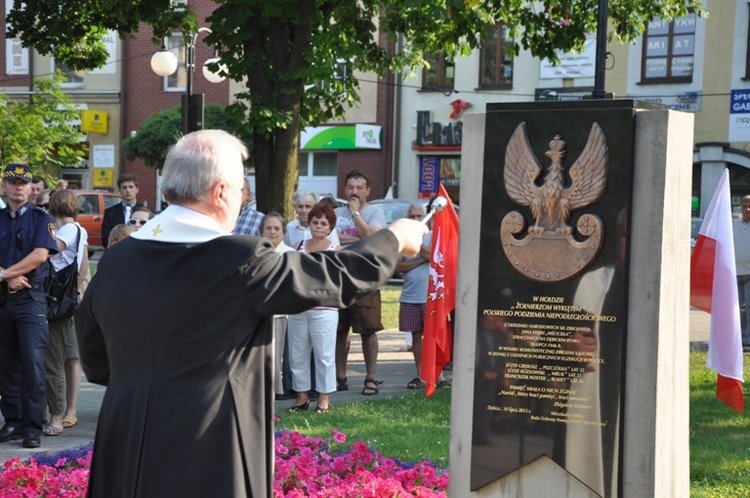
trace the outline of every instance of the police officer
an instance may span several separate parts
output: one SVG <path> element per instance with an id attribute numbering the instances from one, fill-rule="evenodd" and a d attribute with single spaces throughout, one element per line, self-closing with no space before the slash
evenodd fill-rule
<path id="1" fill-rule="evenodd" d="M 48 335 L 48 324 L 46 318 L 46 300 L 42 284 L 48 273 L 48 255 L 57 252 L 54 220 L 46 211 L 29 203 L 32 175 L 29 165 L 9 164 L 3 172 L 3 185 L 8 201 L 8 206 L 0 211 L 0 410 L 6 422 L 0 431 L 0 442 L 23 439 L 23 446 L 29 448 L 40 447 L 45 393 L 45 373 L 44 358 Z"/>

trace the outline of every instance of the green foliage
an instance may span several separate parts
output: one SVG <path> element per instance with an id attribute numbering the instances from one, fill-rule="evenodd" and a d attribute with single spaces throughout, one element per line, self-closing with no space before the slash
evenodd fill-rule
<path id="1" fill-rule="evenodd" d="M 182 133 L 182 121 L 181 106 L 169 110 L 160 112 L 147 119 L 139 128 L 136 135 L 123 141 L 122 146 L 124 157 L 131 162 L 141 158 L 146 166 L 162 169 L 169 148 L 176 143 Z M 216 104 L 207 104 L 204 108 L 204 128 L 209 129 L 221 129 L 244 139 L 249 147 L 248 136 L 245 125 L 224 107 Z"/>
<path id="2" fill-rule="evenodd" d="M 137 0 L 133 1 L 107 0 L 92 1 L 86 0 L 25 0 L 16 3 L 7 18 L 8 28 L 7 37 L 11 38 L 20 35 L 25 47 L 33 47 L 42 54 L 51 55 L 75 69 L 90 69 L 103 66 L 107 62 L 108 55 L 102 40 L 108 29 L 114 30 L 125 36 L 137 32 L 142 21 L 154 27 L 154 43 L 158 43 L 174 29 L 192 30 L 196 27 L 195 14 L 175 2 L 167 0 Z"/>
<path id="3" fill-rule="evenodd" d="M 216 8 L 207 19 L 212 32 L 204 41 L 218 50 L 230 78 L 246 84 L 246 91 L 239 94 L 235 113 L 246 115 L 255 140 L 254 156 L 257 178 L 266 188 L 257 191 L 260 210 L 283 207 L 285 216 L 291 217 L 291 197 L 298 174 L 299 132 L 306 126 L 319 124 L 341 116 L 359 101 L 357 71 L 372 72 L 385 79 L 389 72 L 424 65 L 423 54 L 442 52 L 451 57 L 478 46 L 486 26 L 503 21 L 515 39 L 515 50 L 528 49 L 534 56 L 556 59 L 555 50 L 582 49 L 586 32 L 595 32 L 598 0 L 404 0 L 367 0 L 334 2 L 329 0 L 215 0 Z M 137 31 L 140 21 L 153 26 L 155 42 L 171 30 L 194 31 L 198 24 L 187 3 L 174 6 L 169 1 L 73 0 L 30 0 L 15 3 L 8 18 L 11 25 L 8 36 L 20 36 L 26 46 L 32 45 L 43 54 L 51 54 L 75 69 L 101 66 L 105 60 L 101 38 L 106 29 L 116 30 L 123 36 Z M 630 41 L 642 31 L 647 20 L 657 16 L 668 19 L 685 14 L 690 7 L 702 14 L 700 0 L 608 0 L 611 37 Z M 406 41 L 395 50 L 379 45 L 380 32 L 393 42 L 401 35 Z M 345 73 L 336 70 L 345 65 Z"/>
<path id="4" fill-rule="evenodd" d="M 77 165 L 82 162 L 85 151 L 80 145 L 82 134 L 71 122 L 80 118 L 80 111 L 71 105 L 70 97 L 62 91 L 61 85 L 66 79 L 59 70 L 52 78 L 39 78 L 35 80 L 35 89 L 30 102 L 10 100 L 6 94 L 0 94 L 0 167 L 15 162 L 28 163 L 36 173 L 49 176 L 53 169 L 71 165 Z"/>

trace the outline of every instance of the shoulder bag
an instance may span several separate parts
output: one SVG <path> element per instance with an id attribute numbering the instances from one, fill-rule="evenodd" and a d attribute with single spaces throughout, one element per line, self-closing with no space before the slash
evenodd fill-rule
<path id="1" fill-rule="evenodd" d="M 47 299 L 47 317 L 48 321 L 53 321 L 67 319 L 73 316 L 75 308 L 78 303 L 78 267 L 77 263 L 78 247 L 80 239 L 80 227 L 76 226 L 78 233 L 76 239 L 73 263 L 57 271 L 51 263 L 50 266 L 50 273 L 45 284 L 45 292 Z"/>

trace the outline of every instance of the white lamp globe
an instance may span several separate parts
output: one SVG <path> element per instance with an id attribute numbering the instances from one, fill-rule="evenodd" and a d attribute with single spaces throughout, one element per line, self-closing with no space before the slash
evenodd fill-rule
<path id="1" fill-rule="evenodd" d="M 228 68 L 225 64 L 219 64 L 219 71 L 213 72 L 209 69 L 208 65 L 218 63 L 220 59 L 219 57 L 212 57 L 206 60 L 202 68 L 202 73 L 206 80 L 212 83 L 219 83 L 225 80 L 225 76 L 218 74 L 221 72 L 227 72 Z"/>
<path id="2" fill-rule="evenodd" d="M 153 55 L 150 62 L 153 72 L 160 76 L 167 76 L 173 74 L 177 69 L 178 64 L 177 57 L 171 52 L 165 49 L 157 52 Z"/>

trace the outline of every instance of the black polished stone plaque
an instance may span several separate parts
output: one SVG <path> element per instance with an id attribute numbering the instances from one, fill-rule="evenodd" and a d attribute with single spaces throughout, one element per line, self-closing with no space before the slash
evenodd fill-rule
<path id="1" fill-rule="evenodd" d="M 487 106 L 478 285 L 478 303 L 471 484 L 474 491 L 545 454 L 601 496 L 618 496 L 624 381 L 623 370 L 627 320 L 628 220 L 634 153 L 635 112 L 656 106 L 632 101 L 585 101 L 564 103 L 491 104 Z M 593 150 L 608 152 L 604 192 L 586 205 L 576 190 L 591 188 L 586 183 L 600 166 L 580 167 Z M 571 254 L 572 246 L 582 246 L 594 236 L 591 220 L 601 219 L 600 245 L 594 253 Z M 591 145 L 594 135 L 603 135 L 607 149 Z M 539 176 L 530 175 L 527 163 L 537 161 Z M 509 250 L 508 237 L 527 240 Z M 562 212 L 569 217 L 562 223 L 548 221 Z M 527 139 L 517 131 L 523 122 Z M 514 161 L 517 173 L 506 171 Z M 508 152 L 509 144 L 521 152 Z"/>

